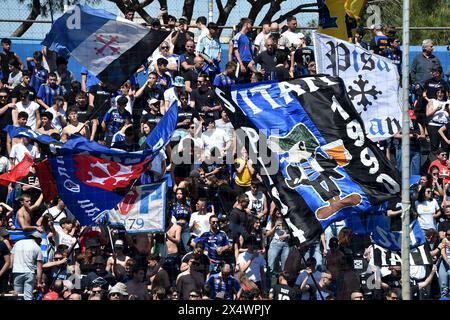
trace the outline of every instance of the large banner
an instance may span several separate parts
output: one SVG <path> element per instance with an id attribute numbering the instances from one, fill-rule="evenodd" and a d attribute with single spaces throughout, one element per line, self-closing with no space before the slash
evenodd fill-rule
<path id="1" fill-rule="evenodd" d="M 381 267 L 390 266 L 401 266 L 402 262 L 401 255 L 401 251 L 391 251 L 383 248 L 377 245 L 372 245 L 371 250 L 371 264 Z M 429 252 L 423 244 L 415 249 L 411 250 L 410 255 L 410 266 L 427 265 L 432 264 L 432 260 L 431 256 Z"/>
<path id="2" fill-rule="evenodd" d="M 237 86 L 227 93 L 216 88 L 216 93 L 223 102 L 232 124 L 237 129 L 236 136 L 244 135 L 248 143 L 249 157 L 258 165 L 258 169 L 271 196 L 283 213 L 286 222 L 299 243 L 308 244 L 316 240 L 322 231 L 319 224 L 325 229 L 332 222 L 342 220 L 351 215 L 358 215 L 394 197 L 400 190 L 398 172 L 375 144 L 367 138 L 362 121 L 346 94 L 343 81 L 336 77 L 316 76 L 281 82 L 269 82 Z"/>
<path id="3" fill-rule="evenodd" d="M 343 79 L 347 93 L 364 123 L 367 135 L 372 141 L 385 140 L 401 130 L 401 106 L 399 86 L 399 76 L 396 65 L 390 60 L 384 57 L 373 54 L 369 51 L 348 42 L 329 36 L 315 32 L 313 36 L 317 69 L 317 73 L 335 76 Z"/>
<path id="4" fill-rule="evenodd" d="M 137 233 L 160 232 L 165 232 L 165 226 L 166 197 L 167 187 L 167 181 L 162 181 L 164 182 L 147 185 L 138 186 L 131 189 L 115 209 L 110 211 L 109 216 L 109 220 L 112 225 L 120 225 L 124 226 L 127 233 Z"/>

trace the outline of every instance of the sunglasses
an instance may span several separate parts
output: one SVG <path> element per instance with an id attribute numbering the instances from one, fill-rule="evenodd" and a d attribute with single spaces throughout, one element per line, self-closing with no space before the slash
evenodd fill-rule
<path id="1" fill-rule="evenodd" d="M 217 221 L 211 221 L 211 224 L 217 224 L 219 222 Z"/>
<path id="2" fill-rule="evenodd" d="M 0 96 L 0 99 L 5 99 L 9 96 Z"/>
<path id="3" fill-rule="evenodd" d="M 121 294 L 119 293 L 111 293 L 110 296 L 112 297 L 117 296 L 121 296 Z"/>
<path id="4" fill-rule="evenodd" d="M 195 129 L 195 126 L 191 126 L 190 129 Z"/>
<path id="5" fill-rule="evenodd" d="M 161 49 L 169 49 L 169 47 L 167 46 L 163 46 L 165 47 L 161 47 Z"/>

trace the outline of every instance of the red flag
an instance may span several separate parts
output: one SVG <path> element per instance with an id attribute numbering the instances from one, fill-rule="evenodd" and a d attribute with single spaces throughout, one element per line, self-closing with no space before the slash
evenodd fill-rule
<path id="1" fill-rule="evenodd" d="M 26 177 L 29 173 L 30 169 L 33 164 L 33 160 L 30 154 L 29 153 L 25 153 L 25 155 L 22 161 L 16 165 L 8 172 L 1 175 L 0 176 L 0 184 L 4 186 L 8 186 L 8 184 L 12 182 L 16 182 Z"/>
<path id="2" fill-rule="evenodd" d="M 43 198 L 45 203 L 49 203 L 57 197 L 58 193 L 55 180 L 51 170 L 51 166 L 49 161 L 47 158 L 34 165 L 36 171 L 36 175 L 38 176 L 41 190 L 43 194 Z"/>

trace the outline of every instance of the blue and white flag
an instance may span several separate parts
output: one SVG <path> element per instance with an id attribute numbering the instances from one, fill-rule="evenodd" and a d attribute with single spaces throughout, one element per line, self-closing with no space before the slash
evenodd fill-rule
<path id="1" fill-rule="evenodd" d="M 18 127 L 11 125 L 9 125 L 4 128 L 3 127 L 3 131 L 8 133 L 8 134 L 11 138 L 22 137 L 26 137 L 32 140 L 40 142 L 46 144 L 56 143 L 57 144 L 61 144 L 59 141 L 49 136 L 50 135 L 40 133 L 27 128 L 22 127 Z"/>
<path id="2" fill-rule="evenodd" d="M 296 239 L 302 244 L 309 244 L 317 239 L 324 228 L 335 221 L 342 220 L 349 216 L 362 214 L 385 201 L 395 198 L 400 189 L 398 172 L 376 145 L 366 137 L 362 121 L 345 92 L 344 82 L 336 77 L 316 76 L 281 82 L 267 82 L 234 87 L 229 93 L 216 88 L 216 93 L 222 101 L 234 127 L 240 130 L 235 133 L 238 138 L 242 135 L 249 141 L 248 148 L 249 156 L 257 166 L 258 171 Z"/>
<path id="3" fill-rule="evenodd" d="M 171 32 L 164 30 L 153 30 L 100 9 L 94 9 L 86 5 L 77 5 L 66 12 L 53 24 L 51 30 L 41 44 L 63 56 L 71 56 L 96 77 L 107 85 L 110 90 L 117 90 L 145 61 Z"/>
<path id="4" fill-rule="evenodd" d="M 313 36 L 317 70 L 318 74 L 326 74 L 343 78 L 347 93 L 357 111 L 363 120 L 368 138 L 375 142 L 389 138 L 401 130 L 401 103 L 399 91 L 399 77 L 397 66 L 389 59 L 372 53 L 358 46 L 334 37 L 315 32 Z"/>
<path id="5" fill-rule="evenodd" d="M 127 233 L 137 233 L 160 232 L 165 232 L 166 195 L 167 189 L 167 181 L 162 181 L 164 182 L 147 185 L 138 186 L 130 190 L 124 198 L 115 209 L 110 211 L 109 216 L 109 222 L 113 225 L 120 225 L 124 226 Z"/>

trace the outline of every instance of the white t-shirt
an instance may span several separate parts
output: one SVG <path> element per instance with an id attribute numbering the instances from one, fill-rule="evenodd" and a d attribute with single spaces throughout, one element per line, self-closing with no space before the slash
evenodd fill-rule
<path id="1" fill-rule="evenodd" d="M 210 226 L 209 219 L 213 214 L 214 213 L 207 213 L 203 215 L 198 212 L 193 212 L 190 219 L 189 225 L 190 229 L 195 224 L 197 223 L 199 227 L 192 229 L 191 234 L 197 236 L 199 236 L 204 233 L 209 231 L 210 230 Z"/>
<path id="2" fill-rule="evenodd" d="M 60 245 L 65 245 L 69 247 L 69 248 L 77 241 L 75 237 L 72 236 L 65 233 L 64 232 L 62 229 L 56 228 L 54 229 L 57 231 L 55 237 L 56 247 Z M 79 246 L 77 245 L 74 247 L 76 248 Z"/>
<path id="3" fill-rule="evenodd" d="M 221 129 L 225 131 L 229 138 L 231 140 L 233 136 L 233 132 L 234 128 L 230 121 L 226 123 L 221 119 L 217 119 L 216 121 L 215 119 L 215 125 L 217 129 Z"/>
<path id="4" fill-rule="evenodd" d="M 127 104 L 125 108 L 131 115 L 132 113 L 132 109 L 134 105 L 135 100 L 134 96 L 133 98 L 131 98 L 128 96 L 125 97 L 129 100 L 128 101 Z M 113 99 L 113 107 L 117 107 L 117 101 L 120 97 L 120 95 Z"/>
<path id="5" fill-rule="evenodd" d="M 16 103 L 17 113 L 24 111 L 28 114 L 28 119 L 26 125 L 30 127 L 31 127 L 32 130 L 36 130 L 37 122 L 36 116 L 36 112 L 39 108 L 39 105 L 33 101 L 30 101 L 28 104 L 24 105 L 21 101 Z"/>
<path id="6" fill-rule="evenodd" d="M 261 281 L 261 268 L 265 266 L 265 260 L 262 255 L 258 255 L 252 262 L 248 268 L 246 269 L 245 274 L 251 281 L 256 282 Z M 244 264 L 248 262 L 251 258 L 254 255 L 248 252 L 244 252 L 240 254 L 239 255 L 237 261 L 238 264 Z"/>
<path id="7" fill-rule="evenodd" d="M 33 159 L 36 159 L 40 157 L 40 154 L 36 146 L 29 144 L 26 146 L 22 143 L 17 143 L 12 146 L 10 154 L 10 158 L 15 159 L 14 161 L 14 165 L 18 164 L 21 160 L 22 161 L 26 153 L 30 154 Z"/>
<path id="8" fill-rule="evenodd" d="M 3 156 L 0 156 L 0 174 L 8 172 L 11 168 L 11 166 L 10 162 L 8 158 Z"/>
<path id="9" fill-rule="evenodd" d="M 205 152 L 205 153 L 209 155 L 210 151 L 213 147 L 217 147 L 220 151 L 224 150 L 224 149 L 226 145 L 230 140 L 228 136 L 224 130 L 216 128 L 217 129 L 212 130 L 208 130 L 202 133 L 201 140 L 202 138 L 203 145 Z"/>
<path id="10" fill-rule="evenodd" d="M 254 41 L 254 45 L 257 46 L 259 46 L 259 54 L 267 49 L 265 46 L 265 42 L 269 36 L 271 34 L 265 34 L 262 32 L 260 32 L 256 37 Z"/>
<path id="11" fill-rule="evenodd" d="M 63 127 L 61 121 L 59 117 L 57 117 L 57 113 L 59 113 L 64 117 L 66 117 L 66 112 L 61 108 L 58 110 L 56 110 L 52 107 L 47 110 L 47 112 L 51 113 L 53 116 L 52 122 L 51 122 L 53 127 L 61 133 L 63 129 Z"/>
<path id="12" fill-rule="evenodd" d="M 308 278 L 307 283 L 310 286 L 314 286 L 314 282 L 312 278 L 313 276 L 317 284 L 319 283 L 321 275 L 321 273 L 317 271 L 316 271 L 312 273 L 311 277 Z M 300 287 L 304 280 L 308 275 L 306 271 L 303 271 L 302 273 L 301 271 L 297 278 L 295 284 Z M 305 291 L 306 292 L 302 292 L 302 296 L 301 300 L 308 300 L 310 299 L 310 295 L 309 292 Z"/>
<path id="13" fill-rule="evenodd" d="M 151 170 L 159 175 L 162 175 L 162 162 L 166 160 L 168 158 L 163 150 L 160 150 L 159 152 L 152 161 L 151 164 Z"/>
<path id="14" fill-rule="evenodd" d="M 301 43 L 301 39 L 305 38 L 304 37 L 304 36 L 301 32 L 297 33 L 296 32 L 292 32 L 289 30 L 288 30 L 281 34 L 283 35 L 280 35 L 284 37 L 288 40 L 289 44 L 289 50 L 292 45 L 293 45 L 298 48 L 299 44 Z"/>
<path id="15" fill-rule="evenodd" d="M 435 214 L 436 210 L 439 210 L 439 206 L 436 200 L 434 199 L 433 199 L 429 201 L 420 202 L 420 204 L 417 200 L 415 203 L 416 211 L 418 214 L 418 220 L 419 224 L 422 229 L 437 229 L 435 223 L 433 216 Z"/>
<path id="16" fill-rule="evenodd" d="M 169 107 L 171 106 L 174 101 L 178 101 L 178 103 L 180 103 L 179 99 L 175 92 L 175 86 L 164 91 L 164 101 L 169 101 Z"/>
<path id="17" fill-rule="evenodd" d="M 13 261 L 13 273 L 34 273 L 37 269 L 37 261 L 43 261 L 43 257 L 41 249 L 34 239 L 24 239 L 15 243 L 13 248 L 11 252 L 14 256 Z"/>
<path id="18" fill-rule="evenodd" d="M 22 77 L 22 73 L 20 70 L 14 77 L 12 73 L 9 74 L 8 81 L 8 85 L 13 87 L 14 88 L 20 84 L 21 82 Z"/>
<path id="19" fill-rule="evenodd" d="M 259 191 L 258 192 L 256 196 L 253 195 L 251 191 L 247 191 L 246 193 L 249 198 L 250 202 L 248 207 L 250 210 L 254 208 L 259 215 L 262 211 L 264 207 L 264 202 L 265 196 L 263 192 Z"/>

